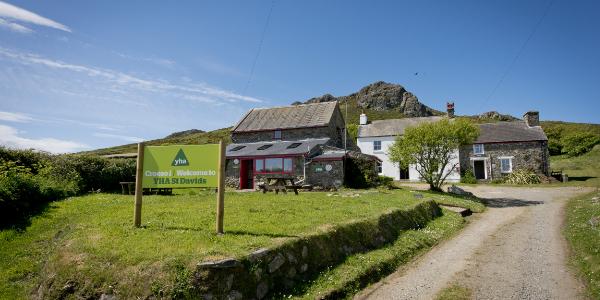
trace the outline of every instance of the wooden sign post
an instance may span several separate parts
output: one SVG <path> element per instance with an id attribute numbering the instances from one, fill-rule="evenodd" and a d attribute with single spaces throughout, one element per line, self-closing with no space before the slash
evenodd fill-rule
<path id="1" fill-rule="evenodd" d="M 142 185 L 143 175 L 144 148 L 144 143 L 138 143 L 138 150 L 136 168 L 135 194 L 135 198 L 134 221 L 134 227 L 141 227 L 141 219 L 142 199 L 143 189 Z"/>
<path id="2" fill-rule="evenodd" d="M 225 177 L 225 147 L 222 139 L 219 143 L 219 167 L 218 178 L 217 201 L 216 228 L 217 234 L 224 234 L 223 228 L 224 206 L 224 199 Z"/>

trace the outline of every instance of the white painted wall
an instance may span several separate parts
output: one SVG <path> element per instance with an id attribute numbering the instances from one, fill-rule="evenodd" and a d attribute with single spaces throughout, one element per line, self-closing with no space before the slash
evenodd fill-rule
<path id="1" fill-rule="evenodd" d="M 361 151 L 363 153 L 375 156 L 382 160 L 382 175 L 394 178 L 396 180 L 400 180 L 400 170 L 398 164 L 390 161 L 387 153 L 389 148 L 395 141 L 395 136 L 385 136 L 383 137 L 361 137 L 357 138 L 357 144 Z M 444 170 L 445 174 L 451 171 L 446 180 L 449 182 L 456 182 L 460 181 L 460 174 L 457 169 L 450 170 L 450 166 L 456 164 L 458 169 L 459 159 L 459 153 L 457 148 L 452 155 L 452 157 L 448 165 Z M 409 180 L 414 181 L 420 181 L 420 175 L 417 170 L 415 165 L 409 165 Z M 381 141 L 381 151 L 374 151 L 373 148 L 374 141 Z"/>

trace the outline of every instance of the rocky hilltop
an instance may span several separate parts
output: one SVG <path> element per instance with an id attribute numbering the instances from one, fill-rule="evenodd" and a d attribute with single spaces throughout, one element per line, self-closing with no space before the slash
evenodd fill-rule
<path id="1" fill-rule="evenodd" d="M 357 92 L 346 96 L 335 97 L 329 93 L 319 97 L 312 98 L 304 102 L 294 102 L 293 105 L 337 101 L 343 102 L 348 101 L 351 105 L 361 109 L 366 109 L 374 111 L 395 111 L 407 117 L 422 117 L 443 114 L 421 103 L 415 95 L 409 92 L 402 85 L 379 81 L 364 87 Z"/>

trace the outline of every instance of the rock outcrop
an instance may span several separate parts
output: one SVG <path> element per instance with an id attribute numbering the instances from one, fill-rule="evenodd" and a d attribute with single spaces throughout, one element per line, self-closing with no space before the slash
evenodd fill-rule
<path id="1" fill-rule="evenodd" d="M 476 118 L 483 120 L 507 121 L 514 121 L 519 119 L 510 115 L 504 114 L 502 114 L 496 111 L 489 111 L 476 116 Z"/>
<path id="2" fill-rule="evenodd" d="M 357 92 L 346 96 L 336 97 L 330 94 L 326 94 L 319 97 L 312 98 L 304 102 L 294 102 L 293 105 L 337 101 L 345 101 L 354 102 L 358 108 L 362 108 L 377 111 L 386 111 L 395 110 L 400 112 L 407 117 L 420 117 L 436 115 L 440 115 L 441 113 L 421 103 L 415 95 L 409 92 L 401 85 L 379 81 L 364 87 Z"/>

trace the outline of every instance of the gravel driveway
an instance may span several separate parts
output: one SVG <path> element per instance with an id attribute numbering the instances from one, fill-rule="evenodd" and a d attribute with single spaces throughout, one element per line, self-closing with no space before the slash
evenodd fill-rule
<path id="1" fill-rule="evenodd" d="M 561 234 L 563 209 L 567 199 L 587 191 L 587 189 L 574 187 L 546 188 L 526 188 L 491 186 L 479 186 L 465 188 L 488 202 L 488 211 L 475 215 L 466 229 L 450 240 L 435 248 L 413 263 L 408 265 L 357 295 L 355 299 L 431 299 L 442 289 L 452 283 L 457 283 L 471 289 L 475 299 L 578 299 L 583 287 L 570 272 L 566 264 L 566 242 Z"/>

